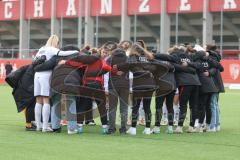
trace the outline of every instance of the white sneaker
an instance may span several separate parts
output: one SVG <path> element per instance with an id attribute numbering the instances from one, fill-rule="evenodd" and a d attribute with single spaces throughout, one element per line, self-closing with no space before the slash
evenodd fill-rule
<path id="1" fill-rule="evenodd" d="M 194 127 L 198 127 L 199 125 L 199 119 L 196 119 L 195 122 Z"/>
<path id="2" fill-rule="evenodd" d="M 216 131 L 219 132 L 221 130 L 220 125 L 216 127 Z"/>
<path id="3" fill-rule="evenodd" d="M 53 132 L 52 128 L 48 127 L 49 128 L 44 128 L 43 127 L 42 132 Z"/>
<path id="4" fill-rule="evenodd" d="M 127 131 L 126 133 L 130 135 L 136 135 L 136 128 L 132 127 L 130 127 Z"/>
<path id="5" fill-rule="evenodd" d="M 94 122 L 90 122 L 86 125 L 91 126 L 95 126 L 97 124 Z"/>
<path id="6" fill-rule="evenodd" d="M 77 126 L 79 127 L 83 127 L 84 124 L 82 124 L 78 123 Z"/>
<path id="7" fill-rule="evenodd" d="M 108 125 L 102 125 L 102 128 L 107 128 L 108 130 Z"/>
<path id="8" fill-rule="evenodd" d="M 42 131 L 42 128 L 38 128 L 37 126 L 36 131 Z"/>
<path id="9" fill-rule="evenodd" d="M 78 132 L 78 130 L 76 129 L 74 130 L 68 130 L 68 134 L 71 135 L 79 133 Z"/>
<path id="10" fill-rule="evenodd" d="M 174 131 L 174 133 L 178 134 L 182 134 L 183 133 L 183 129 L 182 128 L 184 127 L 178 126 Z"/>
<path id="11" fill-rule="evenodd" d="M 107 134 L 108 132 L 108 126 L 106 125 L 102 125 L 102 129 L 101 130 L 102 134 Z"/>
<path id="12" fill-rule="evenodd" d="M 36 125 L 37 127 L 36 131 L 42 131 L 42 123 L 40 123 Z"/>
<path id="13" fill-rule="evenodd" d="M 167 134 L 173 134 L 174 130 L 173 132 L 173 126 L 168 126 L 168 127 L 166 131 Z"/>
<path id="14" fill-rule="evenodd" d="M 189 127 L 187 133 L 196 133 L 196 129 L 190 126 Z"/>
<path id="15" fill-rule="evenodd" d="M 152 131 L 153 134 L 160 134 L 160 127 L 155 126 Z"/>
<path id="16" fill-rule="evenodd" d="M 206 132 L 216 132 L 216 128 L 215 127 L 211 129 L 209 127 Z"/>
<path id="17" fill-rule="evenodd" d="M 152 133 L 150 128 L 145 128 L 143 132 L 143 134 L 150 135 Z"/>

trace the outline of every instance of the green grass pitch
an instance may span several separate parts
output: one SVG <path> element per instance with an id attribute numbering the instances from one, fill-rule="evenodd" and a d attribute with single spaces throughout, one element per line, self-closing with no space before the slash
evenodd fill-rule
<path id="1" fill-rule="evenodd" d="M 16 108 L 11 93 L 11 89 L 6 86 L 0 86 L 0 160 L 31 160 L 103 160 L 176 160 L 240 160 L 240 91 L 228 91 L 220 96 L 221 126 L 222 131 L 218 133 L 190 134 L 185 133 L 182 135 L 168 135 L 163 132 L 166 128 L 163 128 L 160 135 L 153 135 L 147 136 L 141 134 L 143 128 L 138 126 L 138 136 L 130 136 L 126 135 L 122 136 L 118 134 L 114 135 L 101 135 L 99 127 L 84 127 L 84 133 L 80 135 L 67 135 L 66 128 L 62 133 L 57 134 L 34 132 L 26 132 L 24 129 L 24 118 L 22 113 L 18 114 L 16 112 Z"/>

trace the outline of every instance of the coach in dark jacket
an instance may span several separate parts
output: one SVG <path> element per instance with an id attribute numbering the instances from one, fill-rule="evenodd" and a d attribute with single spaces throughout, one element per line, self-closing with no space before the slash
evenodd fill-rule
<path id="1" fill-rule="evenodd" d="M 22 67 L 16 71 L 11 73 L 6 77 L 6 81 L 13 89 L 12 95 L 13 95 L 17 107 L 17 111 L 20 112 L 24 111 L 25 110 L 26 125 L 26 129 L 27 131 L 31 131 L 35 130 L 34 126 L 32 126 L 31 122 L 35 120 L 34 116 L 35 98 L 33 93 L 34 83 L 34 68 L 33 70 L 34 65 L 27 65 Z"/>
<path id="2" fill-rule="evenodd" d="M 6 82 L 13 88 L 13 92 L 12 93 L 14 97 L 17 107 L 18 112 L 20 112 L 30 105 L 35 101 L 35 99 L 33 95 L 33 81 L 34 73 L 33 65 L 27 65 L 22 67 L 16 71 L 10 74 L 6 77 Z"/>
<path id="3" fill-rule="evenodd" d="M 11 62 L 7 62 L 6 66 L 5 64 L 6 76 L 10 74 L 12 72 L 13 68 L 11 64 L 9 63 Z"/>

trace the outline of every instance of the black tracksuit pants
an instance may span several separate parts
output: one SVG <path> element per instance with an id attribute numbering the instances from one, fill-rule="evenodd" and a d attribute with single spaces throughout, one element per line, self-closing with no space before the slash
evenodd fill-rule
<path id="1" fill-rule="evenodd" d="M 149 128 L 150 128 L 151 124 L 151 101 L 153 93 L 153 91 L 147 91 L 143 92 L 133 91 L 133 100 L 132 117 L 132 127 L 136 127 L 139 113 L 140 104 L 143 99 L 143 107 L 145 114 L 146 127 Z M 143 96 L 140 96 L 141 95 Z"/>
<path id="2" fill-rule="evenodd" d="M 211 108 L 210 104 L 211 104 L 212 93 L 201 93 L 200 91 L 199 98 L 199 103 L 198 107 L 199 113 L 199 123 L 202 124 L 203 124 L 205 117 L 206 114 L 206 123 L 209 124 L 210 124 L 211 120 Z"/>
<path id="3" fill-rule="evenodd" d="M 178 126 L 183 126 L 187 113 L 187 107 L 189 101 L 190 111 L 190 126 L 193 127 L 194 127 L 195 121 L 197 119 L 198 111 L 198 106 L 199 90 L 199 86 L 194 85 L 190 85 L 188 86 L 179 86 L 179 98 L 180 110 L 180 114 L 179 119 Z"/>
<path id="4" fill-rule="evenodd" d="M 100 113 L 100 118 L 102 125 L 107 125 L 108 121 L 107 117 L 106 100 L 107 99 L 102 99 L 102 101 L 94 99 L 94 96 L 93 98 L 85 98 L 85 103 L 86 104 L 82 105 L 80 102 L 81 106 L 80 107 L 80 111 L 79 112 L 79 107 L 77 111 L 78 117 L 77 119 L 78 123 L 82 124 L 84 120 L 84 116 L 85 118 L 85 122 L 88 122 L 92 120 L 93 119 L 92 102 L 94 100 L 96 101 L 98 107 L 99 115 Z M 91 106 L 91 107 L 88 111 L 86 108 L 88 107 L 85 107 L 87 106 Z M 85 106 L 83 106 L 85 105 L 87 105 Z M 90 104 L 92 105 L 89 105 Z"/>
<path id="5" fill-rule="evenodd" d="M 25 113 L 26 123 L 30 123 L 35 120 L 35 111 L 34 113 L 35 105 L 35 101 L 33 104 L 26 108 Z"/>
<path id="6" fill-rule="evenodd" d="M 95 81 L 97 82 L 86 84 L 86 85 L 88 89 L 85 90 L 83 94 L 85 100 L 85 104 L 92 107 L 92 102 L 94 100 L 96 101 L 98 108 L 102 125 L 107 125 L 108 121 L 107 114 L 106 104 L 106 100 L 105 91 L 104 93 L 103 89 L 101 85 L 101 82 Z M 84 120 L 80 113 L 80 122 Z M 92 114 L 92 108 L 91 108 L 89 112 L 91 113 L 84 113 L 87 114 Z M 87 107 L 82 107 L 85 108 Z M 91 102 L 91 106 L 90 104 Z M 81 105 L 81 102 L 80 103 Z"/>
<path id="7" fill-rule="evenodd" d="M 168 118 L 169 126 L 173 126 L 173 119 L 174 115 L 173 104 L 173 100 L 175 95 L 175 91 L 173 91 L 167 95 L 163 96 L 156 97 L 156 109 L 155 122 L 155 126 L 160 126 L 161 121 L 162 117 L 162 109 L 165 98 L 166 100 L 166 104 L 168 112 Z"/>
<path id="8" fill-rule="evenodd" d="M 84 122 L 89 122 L 93 120 L 92 104 L 92 99 L 83 97 L 78 97 L 77 100 L 77 121 L 79 124 L 83 124 L 84 120 L 86 121 Z"/>

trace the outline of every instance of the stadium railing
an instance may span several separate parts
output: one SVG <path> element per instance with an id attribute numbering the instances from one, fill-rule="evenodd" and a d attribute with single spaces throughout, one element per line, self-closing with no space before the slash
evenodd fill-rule
<path id="1" fill-rule="evenodd" d="M 38 50 L 39 49 L 24 49 L 20 51 L 19 49 L 13 49 L 15 48 L 8 49 L 2 48 L 4 49 L 0 49 L 0 58 L 3 59 L 33 59 L 35 56 Z"/>

